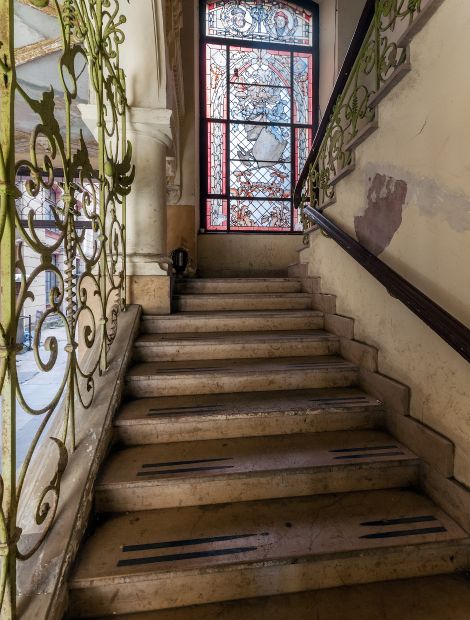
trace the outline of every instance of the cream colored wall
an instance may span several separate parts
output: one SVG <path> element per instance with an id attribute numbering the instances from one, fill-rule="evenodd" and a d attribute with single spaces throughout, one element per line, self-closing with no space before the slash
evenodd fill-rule
<path id="1" fill-rule="evenodd" d="M 322 117 L 329 101 L 334 84 L 345 57 L 348 48 L 365 4 L 365 0 L 319 0 L 320 59 L 319 96 L 320 117 Z"/>
<path id="2" fill-rule="evenodd" d="M 341 68 L 344 60 L 351 40 L 353 36 L 365 5 L 366 0 L 338 0 L 338 39 L 337 48 L 338 70 Z"/>
<path id="3" fill-rule="evenodd" d="M 320 33 L 319 50 L 320 57 L 319 70 L 319 98 L 320 118 L 322 117 L 327 106 L 337 75 L 337 51 L 336 47 L 337 37 L 337 27 L 336 4 L 337 0 L 322 0 L 319 4 L 319 29 Z"/>
<path id="4" fill-rule="evenodd" d="M 200 272 L 203 276 L 218 275 L 237 275 L 246 273 L 257 274 L 266 273 L 279 274 L 287 272 L 287 266 L 298 261 L 298 255 L 297 251 L 302 245 L 302 237 L 298 235 L 271 235 L 267 234 L 255 235 L 248 234 L 210 235 L 199 235 L 198 251 Z"/>
<path id="5" fill-rule="evenodd" d="M 195 50 L 196 40 L 194 24 L 197 18 L 197 3 L 185 0 L 183 4 L 182 55 L 185 101 L 185 113 L 180 129 L 181 163 L 181 191 L 175 204 L 169 204 L 167 210 L 167 247 L 169 252 L 179 247 L 183 247 L 189 251 L 191 262 L 191 267 L 195 270 L 197 266 L 197 231 L 199 227 L 199 202 L 197 198 L 198 192 L 196 145 L 197 124 L 196 119 L 197 112 L 196 105 L 197 99 L 195 77 L 198 66 Z"/>
<path id="6" fill-rule="evenodd" d="M 188 251 L 190 258 L 190 267 L 195 270 L 196 266 L 197 251 L 196 244 L 197 240 L 195 222 L 195 209 L 194 205 L 177 205 L 175 206 L 169 206 L 167 210 L 167 242 L 168 252 L 170 253 L 177 248 L 182 247 Z"/>
<path id="7" fill-rule="evenodd" d="M 470 322 L 470 128 L 468 117 L 470 98 L 470 82 L 461 78 L 462 59 L 470 57 L 470 4 L 465 0 L 446 0 L 411 44 L 412 70 L 379 105 L 379 129 L 356 150 L 356 170 L 337 186 L 337 203 L 325 212 L 351 234 L 355 234 L 355 216 L 363 215 L 367 204 L 367 193 L 376 172 L 407 183 L 407 194 L 403 209 L 401 225 L 380 258 L 468 326 Z M 470 365 L 402 305 L 390 297 L 383 288 L 332 241 L 315 232 L 311 238 L 311 247 L 301 252 L 301 260 L 309 263 L 309 274 L 322 276 L 322 291 L 338 295 L 338 313 L 356 318 L 356 338 L 377 346 L 380 350 L 380 371 L 410 386 L 412 391 L 411 412 L 413 416 L 455 442 L 456 446 L 455 476 L 463 483 L 470 485 Z"/>

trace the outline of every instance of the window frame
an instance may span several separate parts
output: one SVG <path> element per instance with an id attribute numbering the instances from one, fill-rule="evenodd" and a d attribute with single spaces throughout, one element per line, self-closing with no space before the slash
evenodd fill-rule
<path id="1" fill-rule="evenodd" d="M 288 2 L 311 12 L 313 20 L 312 24 L 313 46 L 293 45 L 254 41 L 247 39 L 216 37 L 206 35 L 206 12 L 207 0 L 199 0 L 199 122 L 200 168 L 199 172 L 200 180 L 200 215 L 201 219 L 200 234 L 246 234 L 299 235 L 303 232 L 294 230 L 294 217 L 293 194 L 295 182 L 295 129 L 299 127 L 312 129 L 312 142 L 318 128 L 319 122 L 319 69 L 320 65 L 319 50 L 319 5 L 312 0 L 287 0 Z M 291 169 L 292 189 L 290 201 L 291 217 L 291 230 L 274 231 L 270 230 L 231 230 L 230 213 L 230 200 L 234 198 L 230 193 L 230 148 L 226 148 L 226 171 L 227 179 L 226 196 L 221 200 L 227 200 L 228 207 L 227 216 L 227 226 L 225 230 L 207 230 L 207 201 L 217 196 L 209 194 L 208 187 L 207 161 L 208 153 L 208 127 L 211 120 L 207 118 L 206 106 L 207 100 L 206 57 L 207 44 L 221 45 L 254 49 L 263 49 L 277 51 L 287 51 L 291 53 L 306 52 L 312 55 L 313 88 L 312 107 L 312 125 L 295 123 L 291 115 L 291 123 L 283 125 L 289 127 L 291 131 Z M 238 122 L 230 119 L 229 107 L 226 120 L 217 122 L 223 122 L 227 128 L 227 134 L 231 123 Z M 257 198 L 254 200 L 270 200 L 266 198 Z M 231 146 L 228 139 L 226 145 Z M 226 97 L 229 98 L 229 90 Z"/>

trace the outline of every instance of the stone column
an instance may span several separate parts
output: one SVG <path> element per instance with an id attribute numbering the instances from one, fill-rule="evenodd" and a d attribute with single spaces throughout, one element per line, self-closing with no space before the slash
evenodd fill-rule
<path id="1" fill-rule="evenodd" d="M 131 193 L 127 200 L 127 244 L 128 302 L 141 304 L 146 314 L 170 314 L 170 292 L 169 259 L 167 255 L 167 227 L 166 160 L 168 154 L 174 152 L 175 130 L 168 93 L 168 81 L 169 65 L 167 45 L 165 6 L 164 0 L 139 0 L 131 3 L 121 1 L 120 10 L 127 20 L 121 25 L 125 37 L 120 56 L 120 64 L 126 76 L 127 102 L 129 107 L 127 134 L 133 148 L 133 162 L 136 174 Z M 92 106 L 81 106 L 82 115 L 90 128 L 94 131 Z"/>
<path id="2" fill-rule="evenodd" d="M 136 108 L 129 108 L 127 134 L 133 148 L 132 162 L 135 166 L 135 178 L 131 192 L 127 199 L 126 237 L 127 241 L 127 281 L 128 303 L 140 304 L 145 314 L 169 314 L 171 310 L 171 261 L 167 254 L 167 219 L 166 170 L 167 150 L 173 141 L 170 123 L 172 111 L 166 109 Z M 97 119 L 96 104 L 84 104 L 79 106 L 83 121 L 96 137 L 97 131 Z"/>
<path id="3" fill-rule="evenodd" d="M 146 314 L 170 314 L 170 281 L 169 272 L 170 260 L 167 255 L 167 210 L 166 187 L 166 169 L 167 149 L 171 145 L 172 137 L 170 125 L 171 111 L 164 109 L 134 108 L 129 110 L 128 137 L 133 146 L 133 161 L 136 171 L 133 189 L 127 201 L 127 265 L 129 302 L 141 304 Z"/>

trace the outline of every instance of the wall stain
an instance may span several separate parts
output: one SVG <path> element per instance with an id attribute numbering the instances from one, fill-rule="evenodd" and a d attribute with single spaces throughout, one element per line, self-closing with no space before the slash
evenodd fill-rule
<path id="1" fill-rule="evenodd" d="M 367 208 L 363 214 L 354 218 L 354 225 L 358 241 L 372 253 L 378 257 L 389 245 L 402 222 L 402 213 L 408 190 L 407 182 L 392 177 L 376 173 L 369 188 L 367 196 Z"/>
<path id="2" fill-rule="evenodd" d="M 426 218 L 434 218 L 441 222 L 446 222 L 452 230 L 458 233 L 465 233 L 470 231 L 470 200 L 468 189 L 464 191 L 461 187 L 447 187 L 442 180 L 414 174 L 411 170 L 387 163 L 380 163 L 380 172 L 389 176 L 402 179 L 407 183 L 408 189 L 405 208 L 412 206 L 417 208 L 422 216 Z M 378 164 L 368 163 L 363 170 L 366 179 L 375 175 L 378 168 Z"/>

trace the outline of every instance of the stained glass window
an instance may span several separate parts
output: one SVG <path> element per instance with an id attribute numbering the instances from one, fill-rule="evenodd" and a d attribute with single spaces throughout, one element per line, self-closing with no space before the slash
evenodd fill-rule
<path id="1" fill-rule="evenodd" d="M 286 2 L 279 0 L 233 0 L 228 1 L 203 2 L 202 86 L 203 94 L 201 142 L 207 153 L 207 165 L 201 168 L 202 203 L 205 209 L 205 231 L 292 232 L 300 230 L 297 216 L 292 207 L 292 192 L 311 147 L 316 121 L 317 96 L 315 62 L 318 43 L 316 5 L 312 2 Z"/>

